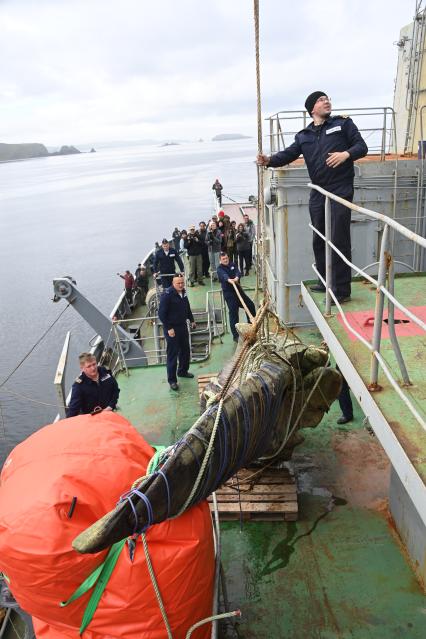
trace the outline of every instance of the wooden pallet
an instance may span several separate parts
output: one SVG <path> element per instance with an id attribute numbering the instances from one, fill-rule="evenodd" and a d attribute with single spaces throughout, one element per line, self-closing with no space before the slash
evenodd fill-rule
<path id="1" fill-rule="evenodd" d="M 212 380 L 210 379 L 217 377 L 217 373 L 207 373 L 209 374 L 200 375 L 197 377 L 198 387 L 199 397 L 200 397 L 208 383 Z"/>
<path id="2" fill-rule="evenodd" d="M 294 477 L 290 473 L 287 468 L 275 469 L 267 469 L 253 478 L 252 477 L 259 469 L 242 469 L 222 487 L 216 490 L 216 495 L 220 520 L 240 520 L 238 519 L 260 521 L 296 521 L 298 517 L 297 489 Z M 210 509 L 213 510 L 213 497 L 209 498 Z"/>

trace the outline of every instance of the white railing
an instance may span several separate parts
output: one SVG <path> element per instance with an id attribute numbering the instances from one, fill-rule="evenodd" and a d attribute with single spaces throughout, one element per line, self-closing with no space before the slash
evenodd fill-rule
<path id="1" fill-rule="evenodd" d="M 388 320 L 389 333 L 393 349 L 403 380 L 404 385 L 409 386 L 411 384 L 395 331 L 394 316 L 394 307 L 398 308 L 402 312 L 414 323 L 426 332 L 426 323 L 398 301 L 394 295 L 394 271 L 391 250 L 390 234 L 397 232 L 421 247 L 426 248 L 426 239 L 386 216 L 357 205 L 331 193 L 316 185 L 308 184 L 308 186 L 325 196 L 325 236 L 311 224 L 309 226 L 325 243 L 326 270 L 324 279 L 318 271 L 315 265 L 311 265 L 317 276 L 326 288 L 325 309 L 325 316 L 330 316 L 332 300 L 338 309 L 346 328 L 372 353 L 370 372 L 369 390 L 373 391 L 381 389 L 378 383 L 378 372 L 380 366 L 391 385 L 422 427 L 426 430 L 426 422 L 394 377 L 380 352 L 384 305 L 385 298 L 387 298 L 389 307 Z M 359 268 L 355 265 L 338 250 L 331 240 L 331 199 L 354 211 L 381 222 L 383 226 L 377 280 L 369 275 L 365 269 Z M 361 335 L 352 327 L 345 314 L 342 307 L 331 288 L 332 276 L 332 250 L 336 253 L 339 257 L 359 275 L 365 278 L 375 286 L 377 292 L 375 309 L 373 334 L 371 342 Z M 385 285 L 387 277 L 389 282 L 388 289 Z"/>

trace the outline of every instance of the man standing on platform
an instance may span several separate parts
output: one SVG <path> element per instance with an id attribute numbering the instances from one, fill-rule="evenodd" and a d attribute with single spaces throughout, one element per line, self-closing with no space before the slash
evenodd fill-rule
<path id="1" fill-rule="evenodd" d="M 224 298 L 228 307 L 230 326 L 234 341 L 238 342 L 239 336 L 235 326 L 239 319 L 239 308 L 244 308 L 242 303 L 235 290 L 234 283 L 237 287 L 240 295 L 251 314 L 254 316 L 256 312 L 254 303 L 242 289 L 240 284 L 241 274 L 234 262 L 230 262 L 228 254 L 222 250 L 220 257 L 220 264 L 217 270 L 217 274 L 223 290 Z M 246 320 L 249 321 L 249 316 Z"/>
<path id="2" fill-rule="evenodd" d="M 212 190 L 214 190 L 218 201 L 219 206 L 222 206 L 222 192 L 223 188 L 217 177 L 212 187 Z"/>
<path id="3" fill-rule="evenodd" d="M 352 202 L 354 191 L 354 161 L 364 157 L 368 152 L 368 148 L 356 126 L 349 117 L 340 115 L 331 116 L 332 106 L 329 98 L 324 91 L 315 91 L 306 98 L 305 107 L 313 120 L 308 126 L 296 134 L 294 143 L 284 150 L 269 157 L 265 155 L 258 155 L 257 161 L 259 165 L 267 167 L 279 167 L 289 164 L 303 154 L 311 182 L 338 196 Z M 334 245 L 347 259 L 351 260 L 351 242 L 350 233 L 351 211 L 343 205 L 331 200 L 331 240 Z M 340 303 L 349 301 L 351 293 L 351 268 L 332 250 L 332 290 Z M 309 209 L 312 225 L 324 235 L 325 231 L 325 196 L 313 189 L 310 194 Z M 313 247 L 317 271 L 325 281 L 325 242 L 314 232 Z M 324 284 L 320 281 L 310 288 L 316 291 L 325 291 Z"/>
<path id="4" fill-rule="evenodd" d="M 182 275 L 175 275 L 172 281 L 172 285 L 161 295 L 159 310 L 159 317 L 162 323 L 167 344 L 167 377 L 171 390 L 178 391 L 177 377 L 190 378 L 194 378 L 193 374 L 189 372 L 190 358 L 190 351 L 189 336 L 187 322 L 189 321 L 194 330 L 196 325 L 184 287 L 184 280 Z"/>
<path id="5" fill-rule="evenodd" d="M 164 290 L 172 284 L 173 274 L 176 272 L 175 261 L 182 273 L 184 270 L 184 265 L 180 256 L 175 249 L 170 247 L 170 244 L 166 237 L 162 241 L 162 245 L 155 255 L 153 268 L 155 277 L 161 274 L 161 282 Z"/>

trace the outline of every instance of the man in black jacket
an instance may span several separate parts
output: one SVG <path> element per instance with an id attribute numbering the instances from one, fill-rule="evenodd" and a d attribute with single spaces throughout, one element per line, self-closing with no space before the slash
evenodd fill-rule
<path id="1" fill-rule="evenodd" d="M 160 249 L 156 252 L 153 265 L 154 271 L 154 278 L 161 274 L 161 282 L 164 290 L 172 284 L 173 274 L 176 272 L 175 261 L 182 273 L 184 270 L 184 265 L 180 256 L 175 249 L 170 247 L 170 244 L 166 237 L 164 238 Z"/>
<path id="2" fill-rule="evenodd" d="M 82 353 L 79 358 L 81 372 L 72 386 L 72 390 L 70 402 L 67 411 L 67 417 L 72 417 L 81 414 L 86 414 L 103 410 L 110 411 L 115 410 L 120 392 L 118 385 L 110 370 L 97 365 L 96 359 L 91 353 Z"/>
<path id="3" fill-rule="evenodd" d="M 317 91 L 309 95 L 304 106 L 313 119 L 308 126 L 296 134 L 294 143 L 286 149 L 271 156 L 259 155 L 257 159 L 259 165 L 269 167 L 279 167 L 289 164 L 303 154 L 307 167 L 311 182 L 349 201 L 353 200 L 354 184 L 354 161 L 363 157 L 368 153 L 368 147 L 352 120 L 346 116 L 331 116 L 331 103 L 325 92 Z M 350 232 L 351 210 L 331 199 L 331 241 L 347 259 L 351 260 L 351 243 Z M 351 293 L 351 268 L 332 250 L 332 290 L 340 302 L 348 301 Z M 312 189 L 310 196 L 309 208 L 312 225 L 324 235 L 325 231 L 325 196 Z M 325 245 L 322 239 L 314 232 L 313 244 L 316 266 L 321 276 L 325 279 Z M 312 290 L 326 290 L 320 281 Z"/>
<path id="4" fill-rule="evenodd" d="M 159 312 L 159 317 L 162 323 L 167 344 L 167 377 L 171 390 L 178 391 L 177 376 L 187 378 L 194 378 L 193 374 L 189 372 L 190 354 L 189 336 L 187 322 L 189 320 L 194 330 L 196 325 L 184 287 L 184 278 L 180 275 L 174 275 L 172 284 L 162 295 L 160 299 Z"/>

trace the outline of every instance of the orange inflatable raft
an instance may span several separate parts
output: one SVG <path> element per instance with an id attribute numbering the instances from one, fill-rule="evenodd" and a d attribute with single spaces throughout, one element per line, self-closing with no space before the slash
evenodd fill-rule
<path id="1" fill-rule="evenodd" d="M 0 495 L 0 569 L 7 577 L 11 591 L 22 608 L 32 615 L 37 639 L 78 639 L 80 626 L 93 588 L 65 607 L 61 607 L 60 602 L 68 599 L 93 571 L 104 562 L 107 552 L 82 556 L 72 549 L 71 544 L 76 535 L 114 507 L 119 497 L 129 489 L 136 478 L 143 476 L 154 451 L 126 419 L 110 411 L 95 416 L 83 415 L 55 423 L 41 429 L 15 448 L 6 460 L 1 476 Z M 204 501 L 175 520 L 168 520 L 149 529 L 146 534 L 149 554 L 174 639 L 183 639 L 191 625 L 212 614 L 214 556 L 211 521 L 208 506 Z M 89 624 L 82 634 L 83 639 L 166 639 L 167 632 L 148 569 L 142 542 L 138 537 L 132 563 L 126 542 L 123 547 Z M 192 639 L 206 639 L 210 633 L 210 623 L 193 631 Z"/>

